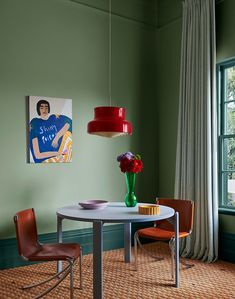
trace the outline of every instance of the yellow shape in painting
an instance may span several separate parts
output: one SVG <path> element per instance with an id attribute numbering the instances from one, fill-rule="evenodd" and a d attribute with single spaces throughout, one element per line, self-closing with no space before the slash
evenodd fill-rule
<path id="1" fill-rule="evenodd" d="M 71 162 L 72 160 L 72 136 L 71 132 L 67 131 L 64 135 L 58 152 L 60 153 L 57 156 L 44 160 L 43 163 L 61 163 L 66 162 L 64 163 Z"/>

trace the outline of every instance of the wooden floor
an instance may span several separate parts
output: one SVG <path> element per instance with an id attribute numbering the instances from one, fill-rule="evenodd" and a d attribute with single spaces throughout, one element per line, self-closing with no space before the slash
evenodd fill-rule
<path id="1" fill-rule="evenodd" d="M 195 299 L 199 298 L 206 299 L 230 299 L 235 298 L 235 264 L 219 261 L 209 264 L 198 261 L 188 260 L 196 265 L 192 268 L 186 270 L 181 264 L 180 269 L 181 280 L 180 281 L 180 288 L 175 288 L 170 276 L 170 253 L 167 244 L 161 243 L 154 243 L 145 245 L 146 248 L 154 253 L 165 258 L 161 261 L 155 261 L 150 257 L 146 256 L 143 252 L 139 251 L 138 271 L 136 272 L 133 264 L 127 264 L 123 262 L 123 249 L 109 251 L 105 252 L 103 261 L 104 273 L 104 299 L 138 299 L 187 298 Z M 56 271 L 56 263 L 41 263 L 43 264 L 33 265 L 5 270 L 0 271 L 0 298 L 31 298 L 43 290 L 42 286 L 29 290 L 21 290 L 20 286 L 44 279 Z M 79 283 L 78 276 L 79 274 L 78 265 L 75 266 L 75 281 L 76 287 L 74 291 L 74 298 L 88 299 L 93 298 L 92 293 L 92 254 L 83 256 L 83 271 L 84 285 L 83 290 L 78 289 Z M 69 298 L 69 277 L 63 283 L 44 298 Z"/>

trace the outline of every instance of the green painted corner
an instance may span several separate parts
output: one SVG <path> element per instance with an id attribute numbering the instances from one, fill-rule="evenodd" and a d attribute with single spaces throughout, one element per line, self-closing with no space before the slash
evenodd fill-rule
<path id="1" fill-rule="evenodd" d="M 141 0 L 112 0 L 111 6 L 112 16 L 118 16 L 124 18 L 131 21 L 140 22 L 149 26 L 157 26 L 157 16 L 156 18 L 157 10 L 157 0 L 147 0 L 149 1 Z M 109 0 L 70 0 L 78 5 L 82 5 L 98 10 L 102 11 L 109 14 Z"/>

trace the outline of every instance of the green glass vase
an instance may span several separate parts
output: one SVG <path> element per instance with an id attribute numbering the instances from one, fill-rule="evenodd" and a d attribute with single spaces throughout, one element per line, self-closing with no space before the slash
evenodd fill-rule
<path id="1" fill-rule="evenodd" d="M 136 179 L 136 173 L 130 172 L 126 172 L 125 174 L 125 178 L 126 182 L 127 192 L 125 198 L 125 203 L 127 207 L 135 207 L 137 203 L 136 195 L 135 195 L 134 191 Z"/>

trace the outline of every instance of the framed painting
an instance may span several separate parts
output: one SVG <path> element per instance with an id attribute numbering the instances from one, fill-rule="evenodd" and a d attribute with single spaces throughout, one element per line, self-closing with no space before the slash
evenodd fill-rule
<path id="1" fill-rule="evenodd" d="M 72 161 L 72 100 L 68 99 L 33 96 L 29 96 L 29 157 L 30 163 L 67 163 Z"/>

